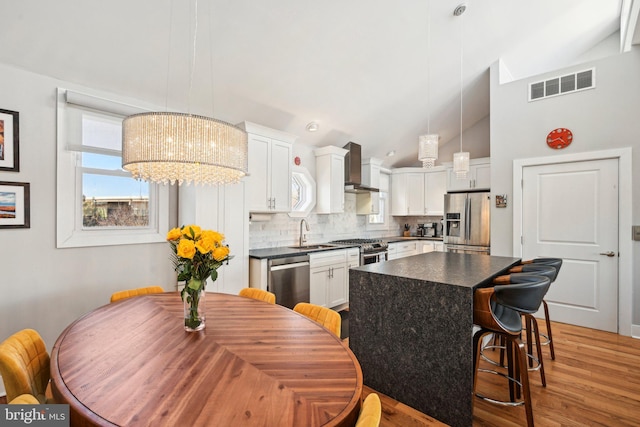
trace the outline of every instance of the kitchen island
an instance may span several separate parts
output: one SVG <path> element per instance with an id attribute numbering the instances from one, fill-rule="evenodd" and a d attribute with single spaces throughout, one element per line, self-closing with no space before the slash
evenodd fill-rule
<path id="1" fill-rule="evenodd" d="M 351 269 L 349 277 L 350 292 L 349 345 L 360 362 L 366 385 L 452 426 L 472 426 L 473 348 L 472 339 L 473 317 L 473 293 L 476 288 L 490 286 L 492 279 L 519 262 L 518 258 L 452 253 L 432 252 Z"/>

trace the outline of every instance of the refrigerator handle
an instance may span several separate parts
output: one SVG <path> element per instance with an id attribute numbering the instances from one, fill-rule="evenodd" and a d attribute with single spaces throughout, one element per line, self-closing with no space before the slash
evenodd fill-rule
<path id="1" fill-rule="evenodd" d="M 465 238 L 467 243 L 469 242 L 471 235 L 471 199 L 467 197 L 467 198 L 465 202 L 465 214 L 466 218 L 465 225 Z"/>

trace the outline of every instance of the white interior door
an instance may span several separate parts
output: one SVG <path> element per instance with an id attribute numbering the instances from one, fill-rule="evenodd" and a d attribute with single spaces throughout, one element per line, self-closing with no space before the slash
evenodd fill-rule
<path id="1" fill-rule="evenodd" d="M 545 298 L 549 306 L 551 320 L 614 332 L 618 330 L 618 159 L 597 160 L 523 167 L 522 209 L 523 229 L 522 259 L 540 257 L 558 257 L 563 259 L 563 265 L 556 281 L 552 285 Z"/>

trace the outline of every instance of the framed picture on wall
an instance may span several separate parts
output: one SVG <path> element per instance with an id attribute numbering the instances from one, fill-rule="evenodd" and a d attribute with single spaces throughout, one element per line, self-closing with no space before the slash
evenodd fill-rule
<path id="1" fill-rule="evenodd" d="M 0 171 L 8 171 L 19 172 L 19 113 L 12 111 L 0 109 Z"/>
<path id="2" fill-rule="evenodd" d="M 4 182 L 0 182 L 0 229 L 5 228 L 30 228 L 30 183 Z"/>

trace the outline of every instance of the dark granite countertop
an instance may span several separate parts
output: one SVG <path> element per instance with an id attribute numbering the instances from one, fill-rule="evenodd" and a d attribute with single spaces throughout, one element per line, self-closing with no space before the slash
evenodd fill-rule
<path id="1" fill-rule="evenodd" d="M 358 245 L 341 245 L 325 243 L 321 244 L 317 244 L 323 246 L 314 248 L 314 244 L 309 244 L 310 248 L 296 248 L 291 246 L 257 249 L 253 249 L 249 251 L 249 258 L 268 259 L 282 258 L 290 256 L 309 254 L 309 253 L 316 252 L 348 248 L 353 247 L 358 247 Z M 388 243 L 416 240 L 443 241 L 441 237 L 437 238 L 431 237 L 404 237 L 399 236 L 395 237 L 387 237 L 380 239 Z"/>
<path id="2" fill-rule="evenodd" d="M 423 236 L 425 237 L 417 236 L 404 237 L 402 236 L 391 236 L 393 237 L 388 237 L 382 238 L 382 240 L 387 242 L 388 243 L 393 243 L 407 241 L 412 241 L 416 240 L 418 241 L 423 240 L 434 241 L 438 241 L 442 242 L 443 241 L 443 237 L 429 237 Z"/>
<path id="3" fill-rule="evenodd" d="M 418 280 L 426 282 L 452 285 L 473 288 L 484 284 L 499 272 L 519 262 L 519 258 L 492 256 L 473 254 L 464 254 L 440 252 L 430 252 L 384 262 L 365 265 L 354 269 L 357 270 L 391 276 Z"/>
<path id="4" fill-rule="evenodd" d="M 254 249 L 249 251 L 249 258 L 266 259 L 272 259 L 290 257 L 288 256 L 304 255 L 312 253 L 357 247 L 357 245 L 335 245 L 321 244 L 322 247 L 313 247 L 314 245 L 310 244 L 308 248 L 283 247 L 279 247 L 259 249 Z"/>

